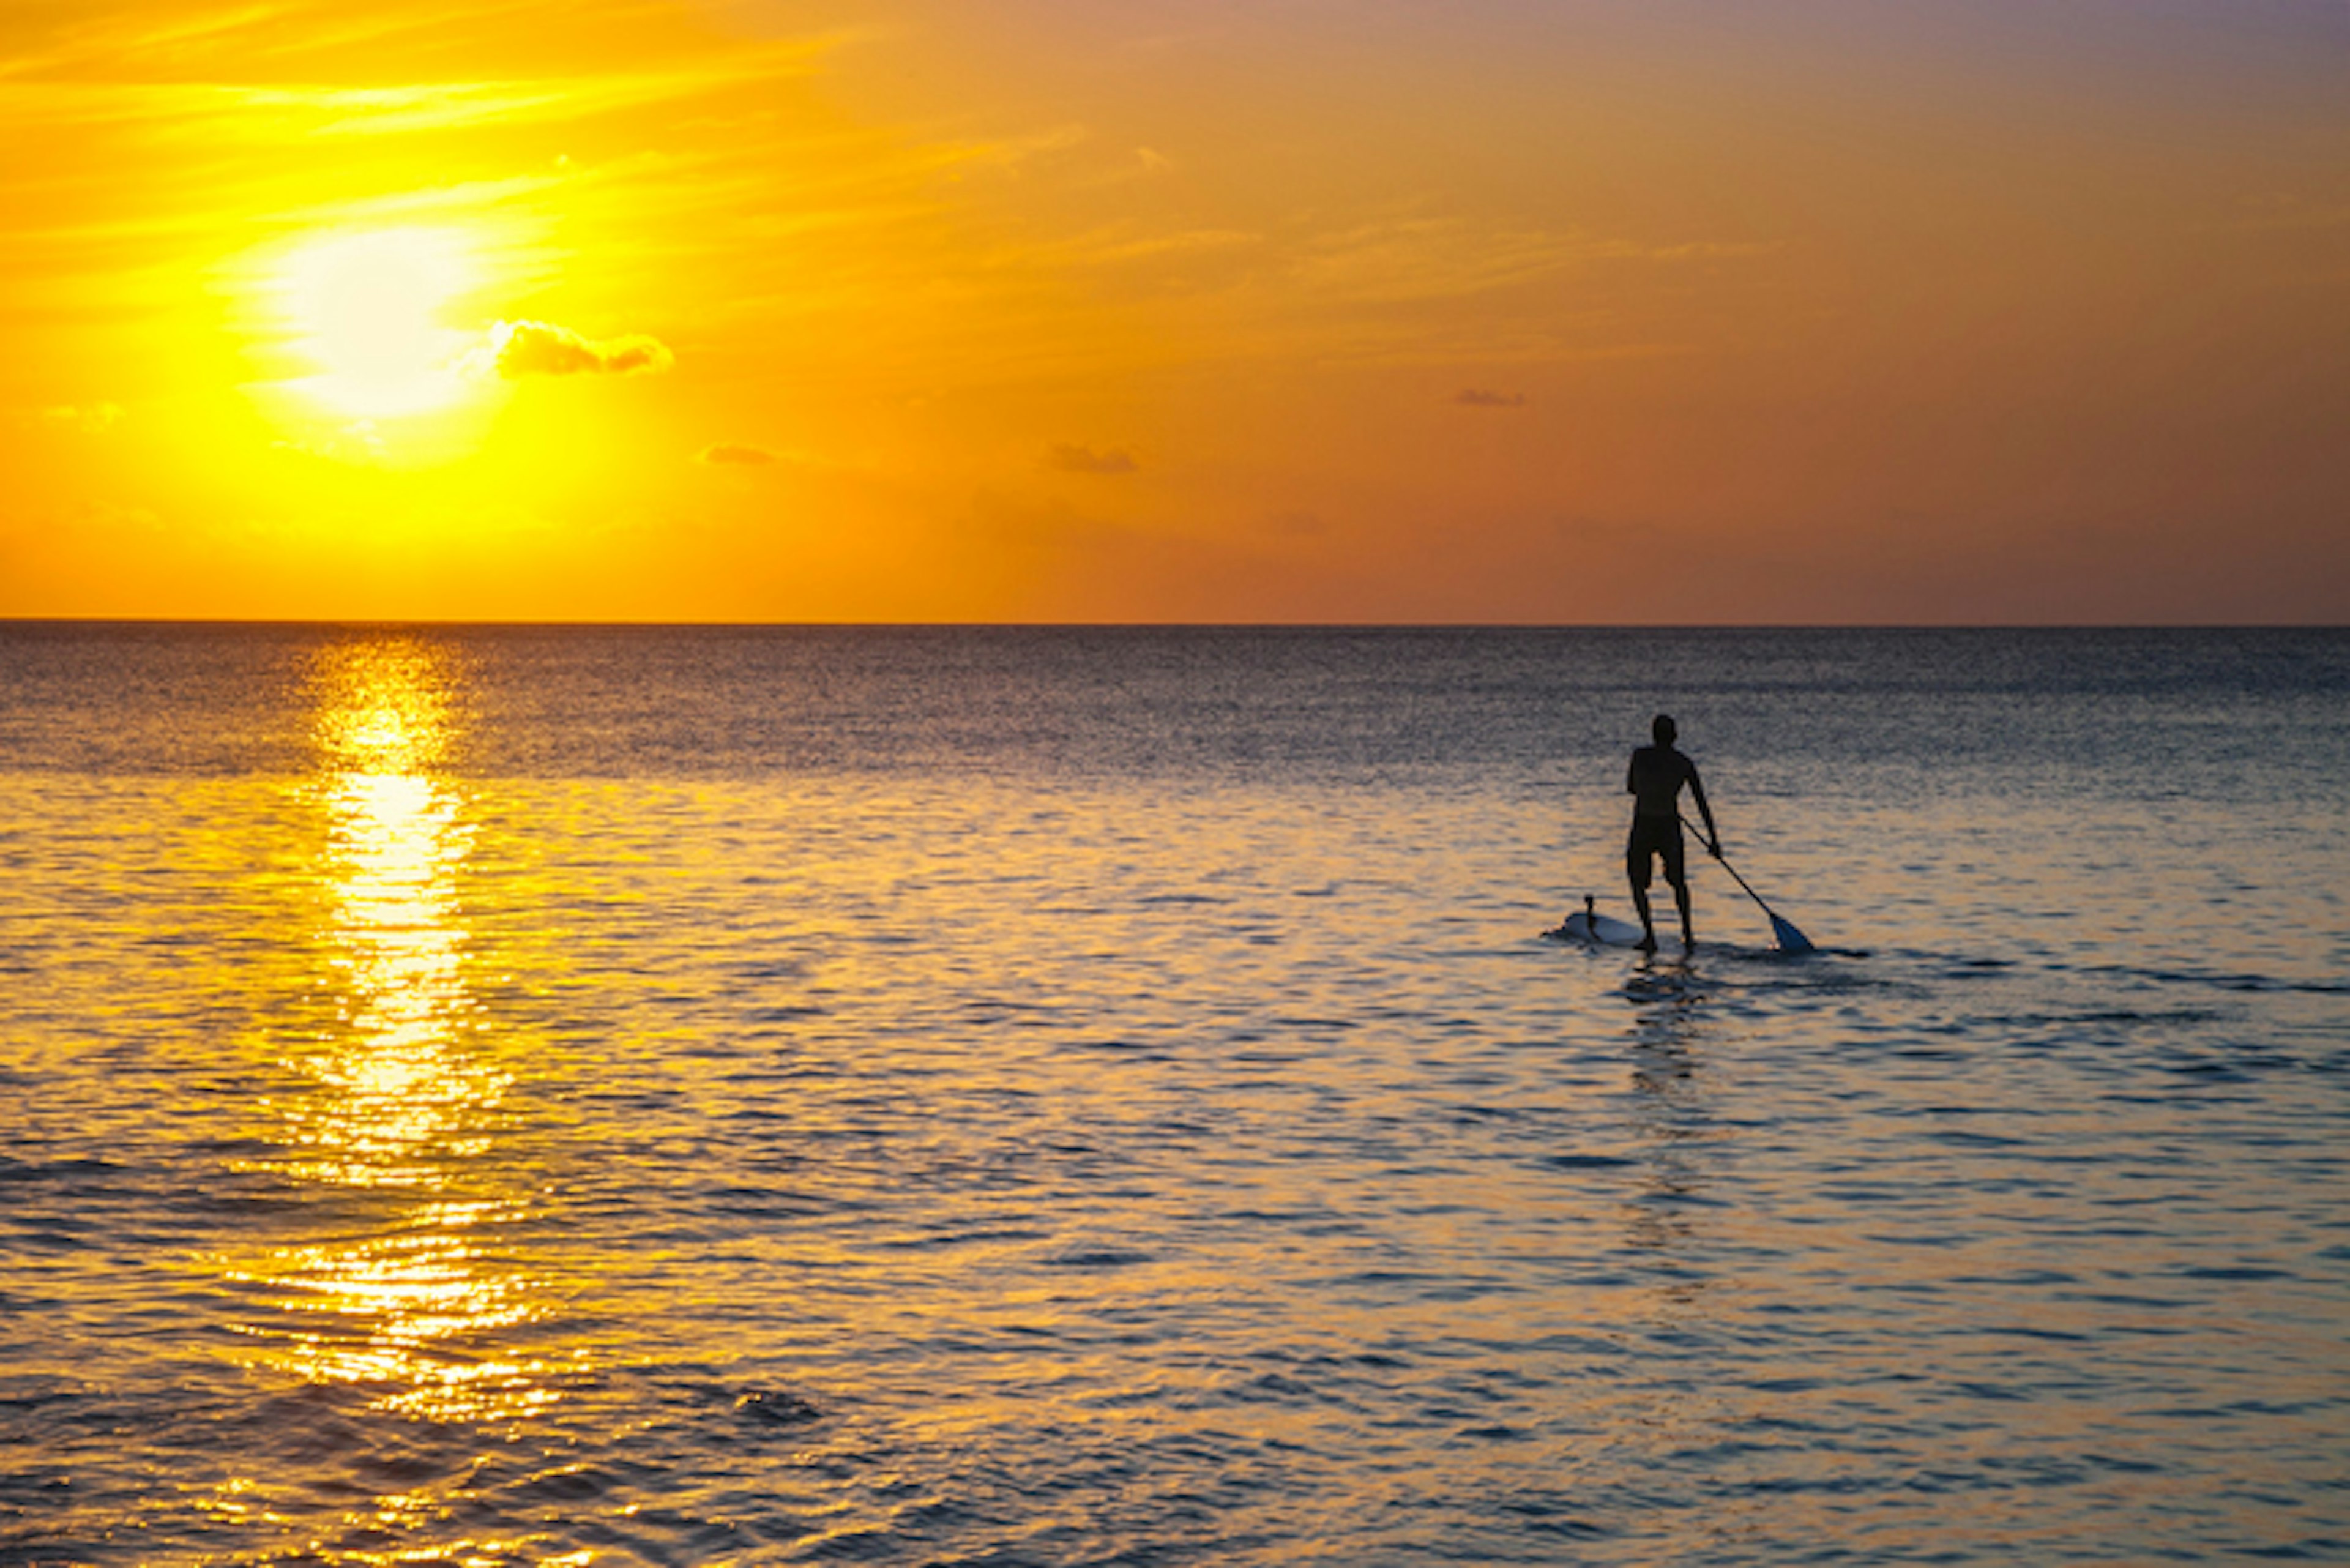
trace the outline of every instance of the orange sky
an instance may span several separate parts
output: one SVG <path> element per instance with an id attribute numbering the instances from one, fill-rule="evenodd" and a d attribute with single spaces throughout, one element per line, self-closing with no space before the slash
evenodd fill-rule
<path id="1" fill-rule="evenodd" d="M 2350 12 L 2323 0 L 13 0 L 0 11 L 0 615 L 424 618 L 1663 622 L 2345 621 L 2350 604 Z"/>

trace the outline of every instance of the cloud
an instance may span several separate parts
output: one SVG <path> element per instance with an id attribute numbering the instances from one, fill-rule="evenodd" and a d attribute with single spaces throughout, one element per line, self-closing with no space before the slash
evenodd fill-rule
<path id="1" fill-rule="evenodd" d="M 70 430 L 88 434 L 97 434 L 110 429 L 124 417 L 124 409 L 109 401 L 87 404 L 52 406 L 40 409 L 35 418 L 39 424 L 51 428 Z"/>
<path id="2" fill-rule="evenodd" d="M 505 379 L 546 375 L 657 373 L 670 369 L 675 358 L 668 348 L 650 336 L 633 335 L 601 342 L 589 340 L 564 327 L 526 320 L 497 323 L 492 327 L 486 356 L 488 367 Z"/>
<path id="3" fill-rule="evenodd" d="M 1122 449 L 1112 449 L 1098 452 L 1087 446 L 1070 443 L 1056 443 L 1047 454 L 1045 460 L 1046 466 L 1066 472 L 1099 475 L 1128 474 L 1138 471 L 1139 466 L 1133 455 Z"/>
<path id="4" fill-rule="evenodd" d="M 1458 391 L 1453 400 L 1461 406 L 1482 409 L 1498 409 L 1519 408 L 1527 405 L 1528 400 L 1523 392 L 1503 392 L 1471 388 Z"/>
<path id="5" fill-rule="evenodd" d="M 697 455 L 697 461 L 706 464 L 755 466 L 771 464 L 778 461 L 778 453 L 754 445 L 727 442 L 718 442 L 705 447 Z"/>

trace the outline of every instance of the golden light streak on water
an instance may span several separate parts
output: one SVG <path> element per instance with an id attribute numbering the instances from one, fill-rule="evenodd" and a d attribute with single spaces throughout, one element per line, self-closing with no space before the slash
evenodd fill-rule
<path id="1" fill-rule="evenodd" d="M 495 1236 L 527 1213 L 525 1200 L 497 1189 L 494 1151 L 512 1075 L 494 1060 L 467 975 L 470 936 L 457 883 L 473 843 L 458 790 L 435 770 L 454 738 L 454 670 L 445 650 L 403 637 L 382 637 L 324 649 L 313 676 L 318 704 L 312 731 L 320 766 L 308 793 L 325 816 L 324 851 L 316 869 L 328 895 L 319 943 L 327 983 L 338 997 L 335 1023 L 297 1059 L 307 1090 L 270 1106 L 291 1158 L 274 1162 L 279 1172 L 318 1189 L 388 1198 L 393 1207 L 363 1231 L 280 1248 L 232 1275 L 257 1288 L 276 1316 L 247 1327 L 271 1367 L 310 1382 L 366 1386 L 377 1407 L 429 1419 L 509 1420 L 552 1402 L 545 1362 L 512 1352 L 501 1335 L 544 1316 L 545 1284 L 501 1256 Z"/>

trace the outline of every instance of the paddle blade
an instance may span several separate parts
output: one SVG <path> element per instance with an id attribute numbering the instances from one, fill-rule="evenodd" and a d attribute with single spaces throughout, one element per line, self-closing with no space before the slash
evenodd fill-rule
<path id="1" fill-rule="evenodd" d="M 1767 910 L 1778 947 L 1783 952 L 1794 954 L 1806 953 L 1814 950 L 1814 945 L 1792 923 L 1776 914 Z"/>

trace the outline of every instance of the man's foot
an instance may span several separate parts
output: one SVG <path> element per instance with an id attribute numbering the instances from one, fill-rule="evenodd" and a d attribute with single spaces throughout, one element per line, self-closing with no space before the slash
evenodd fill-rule
<path id="1" fill-rule="evenodd" d="M 1683 945 L 1686 951 L 1694 951 L 1697 944 L 1692 935 L 1685 928 L 1682 937 Z"/>
<path id="2" fill-rule="evenodd" d="M 1658 950 L 1659 945 L 1652 932 L 1644 935 L 1637 945 L 1638 950 L 1644 952 L 1653 953 Z"/>

